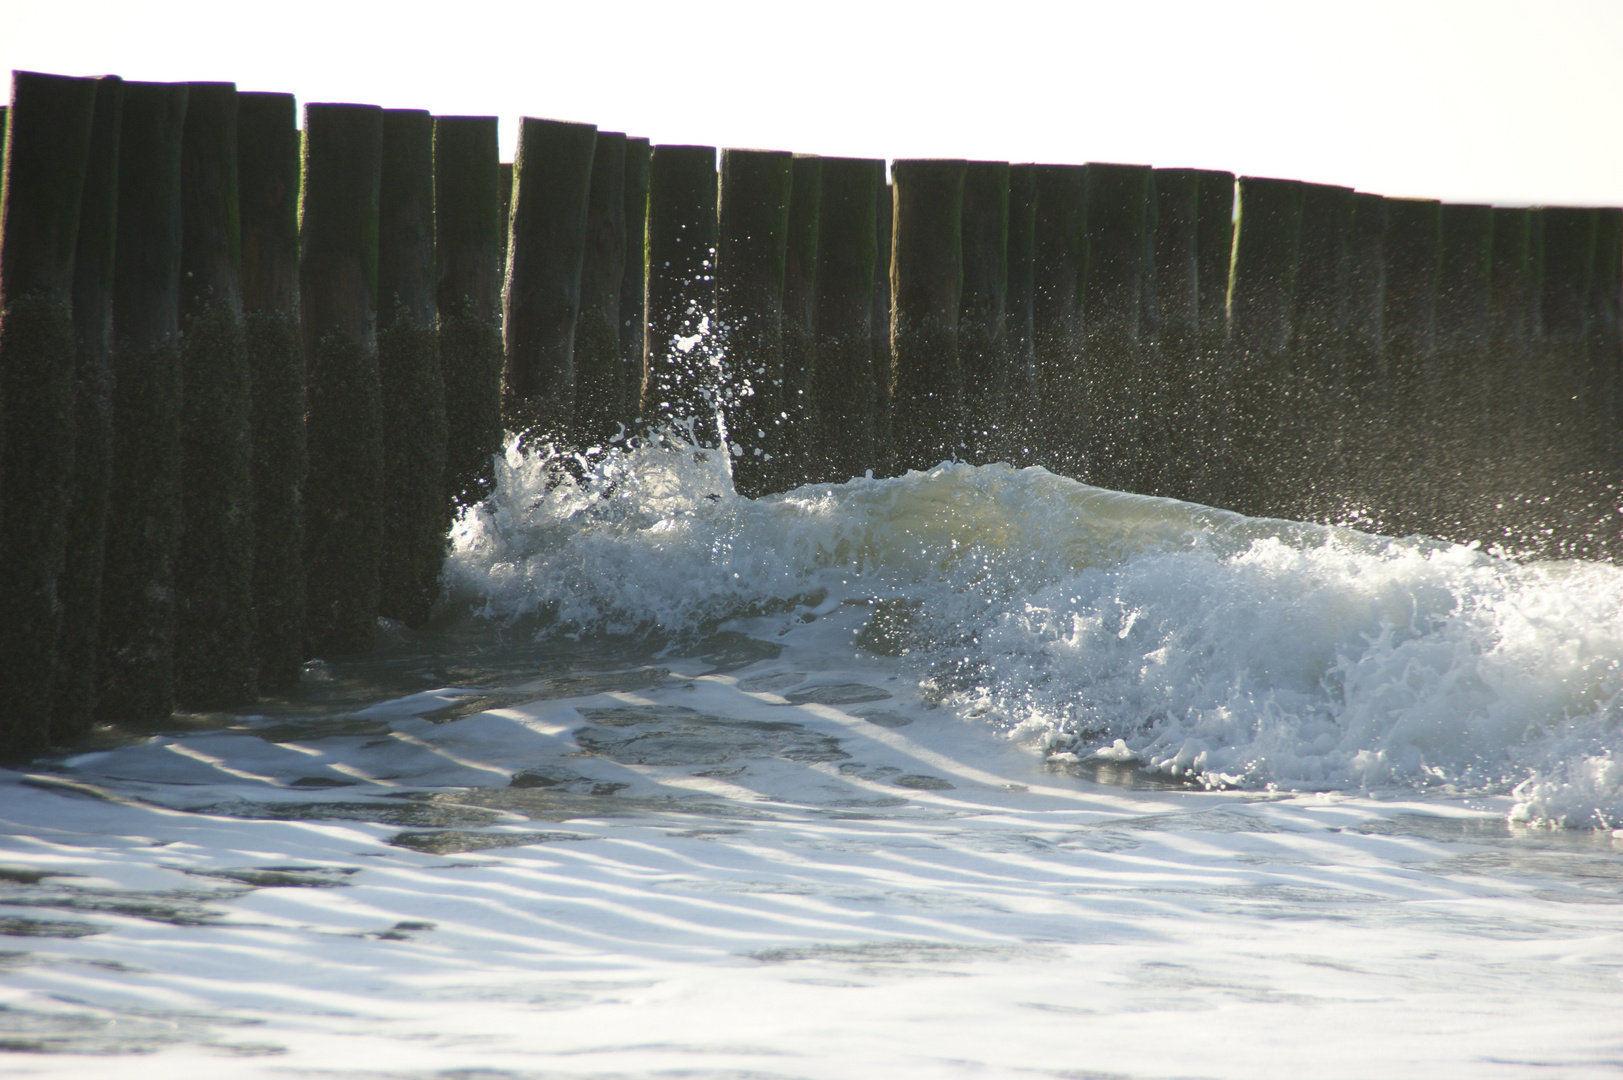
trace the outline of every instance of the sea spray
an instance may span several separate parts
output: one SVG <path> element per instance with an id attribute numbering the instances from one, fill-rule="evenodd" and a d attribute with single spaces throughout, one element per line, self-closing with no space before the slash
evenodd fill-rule
<path id="1" fill-rule="evenodd" d="M 1623 572 L 1603 563 L 1506 561 L 1469 547 L 1233 514 L 1178 501 L 1104 491 L 1035 469 L 949 464 L 895 478 L 811 486 L 753 501 L 732 492 L 726 455 L 665 437 L 587 457 L 508 448 L 494 497 L 459 518 L 446 580 L 452 601 L 543 635 L 637 635 L 664 642 L 726 628 L 830 649 L 829 621 L 853 621 L 844 640 L 893 660 L 947 708 L 1037 746 L 1059 762 L 1103 756 L 1212 786 L 1462 794 L 1516 793 L 1520 820 L 1612 827 L 1623 812 Z"/>

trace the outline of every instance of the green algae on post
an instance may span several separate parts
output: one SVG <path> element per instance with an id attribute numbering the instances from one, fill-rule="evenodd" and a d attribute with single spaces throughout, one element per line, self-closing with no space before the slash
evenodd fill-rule
<path id="1" fill-rule="evenodd" d="M 297 685 L 303 667 L 305 594 L 303 493 L 308 464 L 305 425 L 305 374 L 299 322 L 298 213 L 300 150 L 296 103 L 292 94 L 238 92 L 238 180 L 242 249 L 241 275 L 243 328 L 252 388 L 253 500 L 253 605 L 260 691 L 281 693 Z"/>
<path id="2" fill-rule="evenodd" d="M 433 118 L 423 110 L 384 110 L 379 197 L 379 307 L 378 362 L 382 417 L 383 487 L 379 613 L 414 628 L 425 624 L 439 592 L 439 576 L 445 555 L 446 402 L 438 340 L 435 260 Z"/>
<path id="3" fill-rule="evenodd" d="M 382 524 L 383 437 L 376 327 L 382 112 L 377 106 L 323 103 L 306 105 L 300 263 L 302 334 L 308 374 L 307 428 L 309 467 L 306 495 L 307 655 L 321 657 L 351 655 L 371 649 L 379 611 L 379 558 Z"/>

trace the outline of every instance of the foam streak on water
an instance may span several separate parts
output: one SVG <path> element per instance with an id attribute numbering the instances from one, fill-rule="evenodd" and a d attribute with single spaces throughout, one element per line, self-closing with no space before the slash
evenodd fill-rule
<path id="1" fill-rule="evenodd" d="M 1235 515 L 1185 503 L 1095 489 L 1036 469 L 948 465 L 898 478 L 816 486 L 753 502 L 734 495 L 723 455 L 668 443 L 564 463 L 510 448 L 495 496 L 459 522 L 447 578 L 453 601 L 545 634 L 631 634 L 670 640 L 732 628 L 758 636 L 807 636 L 814 617 L 852 616 L 852 645 L 891 654 L 944 703 L 1062 760 L 1106 757 L 1217 785 L 1288 789 L 1517 794 L 1517 819 L 1613 829 L 1623 823 L 1623 576 L 1611 565 L 1573 562 L 1516 564 L 1461 546 Z"/>

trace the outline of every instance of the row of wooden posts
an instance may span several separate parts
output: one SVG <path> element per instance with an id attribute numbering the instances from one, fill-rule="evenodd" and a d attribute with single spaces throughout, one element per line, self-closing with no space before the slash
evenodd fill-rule
<path id="1" fill-rule="evenodd" d="M 579 451 L 673 424 L 731 457 L 737 490 L 747 496 L 960 460 L 1042 466 L 1087 482 L 1277 516 L 1356 521 L 1551 554 L 1613 555 L 1617 545 L 1623 211 L 1450 205 L 1206 170 L 915 160 L 885 161 L 741 150 L 660 145 L 583 125 L 523 118 L 514 165 L 499 164 L 495 119 L 334 104 L 307 105 L 301 139 L 293 98 L 216 83 L 165 84 L 16 73 L 6 131 L 0 249 L 0 749 L 26 753 L 79 737 L 90 724 L 241 705 L 296 684 L 305 659 L 367 650 L 380 614 L 418 626 L 434 602 L 451 514 L 487 494 L 504 430 Z"/>

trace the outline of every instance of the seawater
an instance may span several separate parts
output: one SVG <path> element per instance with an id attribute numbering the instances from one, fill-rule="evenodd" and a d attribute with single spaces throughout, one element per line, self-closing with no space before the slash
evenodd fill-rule
<path id="1" fill-rule="evenodd" d="M 859 478 L 750 501 L 733 493 L 726 454 L 664 438 L 573 455 L 508 446 L 492 497 L 457 521 L 446 575 L 445 611 L 554 647 L 607 640 L 648 655 L 725 635 L 887 657 L 935 703 L 1028 745 L 1054 763 L 1115 762 L 1209 787 L 1386 794 L 1515 795 L 1512 820 L 1573 828 L 1623 826 L 1623 570 L 1598 562 L 1521 562 L 1425 538 L 1387 538 L 1346 528 L 1253 518 L 1173 500 L 1102 490 L 1034 468 L 952 463 L 890 479 Z"/>

